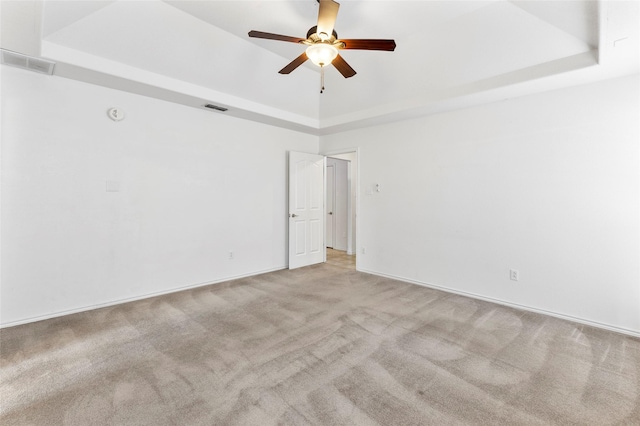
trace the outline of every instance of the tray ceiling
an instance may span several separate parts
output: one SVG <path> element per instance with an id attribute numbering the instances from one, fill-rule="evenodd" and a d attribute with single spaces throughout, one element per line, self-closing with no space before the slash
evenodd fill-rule
<path id="1" fill-rule="evenodd" d="M 308 63 L 286 76 L 277 71 L 305 50 L 302 45 L 247 37 L 249 29 L 302 37 L 316 21 L 318 7 L 315 0 L 281 1 L 235 1 L 57 1 L 33 2 L 34 20 L 40 21 L 39 55 L 57 62 L 56 74 L 201 108 L 206 101 L 229 107 L 228 114 L 312 133 L 322 134 L 461 107 L 638 72 L 638 2 L 552 1 L 372 1 L 342 0 L 335 28 L 341 38 L 394 38 L 397 44 L 396 52 L 342 51 L 342 55 L 358 74 L 346 80 L 334 68 L 326 69 L 325 93 L 319 94 L 320 69 Z"/>

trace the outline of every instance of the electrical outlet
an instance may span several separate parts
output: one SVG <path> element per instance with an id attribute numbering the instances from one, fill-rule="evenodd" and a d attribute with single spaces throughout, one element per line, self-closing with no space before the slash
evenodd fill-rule
<path id="1" fill-rule="evenodd" d="M 362 247 L 361 250 L 361 254 L 366 254 L 366 251 L 364 247 Z"/>
<path id="2" fill-rule="evenodd" d="M 120 192 L 120 183 L 119 181 L 111 180 L 107 180 L 106 183 L 106 192 Z"/>
<path id="3" fill-rule="evenodd" d="M 234 258 L 234 251 L 229 251 L 228 258 L 229 260 L 233 260 Z"/>
<path id="4" fill-rule="evenodd" d="M 514 269 L 510 269 L 510 280 L 517 281 L 519 280 L 519 271 Z"/>

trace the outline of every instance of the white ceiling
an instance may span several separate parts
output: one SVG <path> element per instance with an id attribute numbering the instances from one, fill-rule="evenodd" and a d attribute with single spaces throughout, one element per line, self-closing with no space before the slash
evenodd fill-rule
<path id="1" fill-rule="evenodd" d="M 398 46 L 394 52 L 346 50 L 340 54 L 359 74 L 346 80 L 334 68 L 326 69 L 325 93 L 319 94 L 320 69 L 308 63 L 286 76 L 277 72 L 305 49 L 299 44 L 251 38 L 246 35 L 250 29 L 301 37 L 316 23 L 318 6 L 315 0 L 247 1 L 45 1 L 42 7 L 32 8 L 41 27 L 40 55 L 57 61 L 56 74 L 197 107 L 206 101 L 230 107 L 228 114 L 318 134 L 322 134 L 456 108 L 632 73 L 640 71 L 638 2 L 568 0 L 564 1 L 508 1 L 504 0 L 444 1 L 376 1 L 342 0 L 335 29 L 341 38 L 394 38 Z"/>

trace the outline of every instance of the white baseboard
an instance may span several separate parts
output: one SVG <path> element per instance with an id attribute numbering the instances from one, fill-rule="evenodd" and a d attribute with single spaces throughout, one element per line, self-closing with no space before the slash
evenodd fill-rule
<path id="1" fill-rule="evenodd" d="M 620 327 L 607 324 L 601 323 L 586 319 L 533 307 L 518 304 L 473 293 L 457 290 L 443 286 L 418 281 L 406 278 L 364 269 L 356 269 L 361 272 L 421 286 L 435 289 L 450 293 L 490 302 L 522 310 L 528 311 L 590 326 L 607 330 L 631 336 L 640 338 L 640 331 Z"/>
<path id="2" fill-rule="evenodd" d="M 69 310 L 60 311 L 48 314 L 23 319 L 6 323 L 0 324 L 0 328 L 6 328 L 68 315 L 92 310 L 131 302 L 191 289 L 249 277 L 276 271 L 286 269 L 286 266 L 278 267 L 249 273 L 240 275 L 227 277 L 213 281 L 188 285 L 166 290 L 146 294 L 129 298 L 119 299 L 103 303 L 86 306 Z"/>
<path id="3" fill-rule="evenodd" d="M 407 278 L 359 268 L 357 270 L 361 272 L 392 279 L 442 291 L 502 305 L 521 310 L 529 311 L 591 326 L 640 338 L 640 331 L 633 330 L 593 321 L 586 319 L 509 302 L 468 292 L 457 290 L 443 286 L 418 281 Z M 286 266 L 273 268 L 235 276 L 230 276 L 209 282 L 193 284 L 153 293 L 91 305 L 69 310 L 61 311 L 11 322 L 0 324 L 0 328 L 6 328 L 43 320 L 54 318 L 135 301 L 191 289 L 220 283 L 286 269 Z"/>

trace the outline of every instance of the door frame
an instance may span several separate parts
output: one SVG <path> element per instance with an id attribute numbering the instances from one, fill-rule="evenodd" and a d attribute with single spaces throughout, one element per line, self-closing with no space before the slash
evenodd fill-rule
<path id="1" fill-rule="evenodd" d="M 355 153 L 356 172 L 355 177 L 351 169 L 351 178 L 355 180 L 355 205 L 352 205 L 352 209 L 355 209 L 355 227 L 356 225 L 355 239 L 352 243 L 352 247 L 349 247 L 349 249 L 353 248 L 353 253 L 349 254 L 356 254 L 359 246 L 358 242 L 359 238 L 360 230 L 359 218 L 360 206 L 360 151 L 359 147 L 354 147 L 352 148 L 347 148 L 336 150 L 319 151 L 319 155 L 329 157 L 333 155 L 348 154 Z M 353 213 L 348 221 L 348 232 L 352 239 L 353 237 L 353 225 L 352 221 Z M 358 256 L 356 256 L 356 270 L 358 270 Z M 326 179 L 325 181 L 325 198 L 326 196 Z"/>

